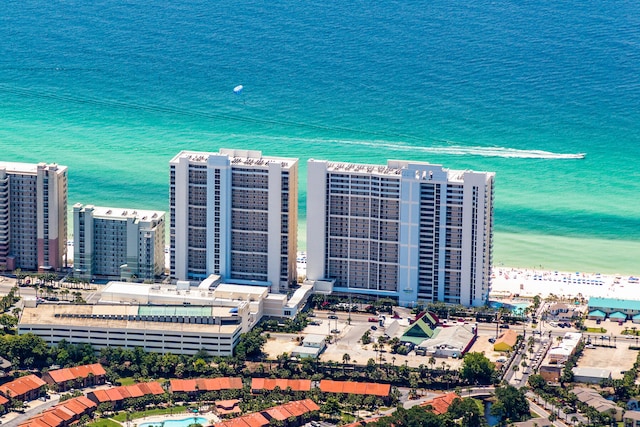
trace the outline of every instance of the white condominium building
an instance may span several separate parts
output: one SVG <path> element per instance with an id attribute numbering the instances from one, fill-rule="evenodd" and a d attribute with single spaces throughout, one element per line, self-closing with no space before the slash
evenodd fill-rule
<path id="1" fill-rule="evenodd" d="M 338 292 L 398 298 L 399 305 L 407 306 L 435 301 L 472 306 L 485 304 L 489 294 L 492 244 L 493 191 L 494 173 L 449 170 L 437 165 L 418 162 L 388 161 L 387 165 L 368 165 L 308 160 L 307 231 L 307 279 Z"/>
<path id="2" fill-rule="evenodd" d="M 67 167 L 46 163 L 33 164 L 0 162 L 0 265 L 7 270 L 21 269 L 29 271 L 43 271 L 58 270 L 65 266 L 67 226 Z"/>
<path id="3" fill-rule="evenodd" d="M 96 277 L 128 279 L 153 279 L 164 274 L 165 216 L 165 212 L 103 207 L 98 207 L 77 203 L 73 208 L 74 232 L 74 276 L 89 279 Z"/>
<path id="4" fill-rule="evenodd" d="M 298 159 L 263 157 L 260 151 L 221 149 L 219 153 L 182 151 L 170 161 L 170 211 L 171 277 L 180 280 L 200 280 L 212 274 L 218 274 L 226 281 L 242 284 L 270 286 L 272 292 L 285 291 L 296 278 L 297 220 L 298 210 Z"/>

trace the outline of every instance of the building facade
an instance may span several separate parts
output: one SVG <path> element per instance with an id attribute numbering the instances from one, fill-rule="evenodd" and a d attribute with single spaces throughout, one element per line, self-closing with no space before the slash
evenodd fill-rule
<path id="1" fill-rule="evenodd" d="M 221 149 L 219 153 L 188 152 L 183 150 L 170 161 L 170 260 L 172 278 L 179 280 L 201 280 L 212 274 L 220 275 L 226 281 L 232 280 L 237 283 L 269 285 L 273 293 L 285 291 L 296 278 L 297 221 L 298 209 L 298 159 L 263 157 L 259 151 Z"/>
<path id="2" fill-rule="evenodd" d="M 117 208 L 97 207 L 90 205 L 84 206 L 78 203 L 73 207 L 74 233 L 74 274 L 78 277 L 89 279 L 96 277 L 119 278 L 123 280 L 140 279 L 153 279 L 164 274 L 165 215 L 164 211 L 147 211 Z"/>
<path id="3" fill-rule="evenodd" d="M 21 269 L 31 271 L 47 271 L 58 270 L 64 267 L 66 262 L 67 210 L 68 179 L 66 166 L 41 163 L 35 164 L 0 162 L 0 265 L 7 270 Z"/>
<path id="4" fill-rule="evenodd" d="M 493 195 L 494 173 L 449 170 L 437 165 L 417 162 L 389 161 L 387 165 L 368 165 L 312 160 L 308 162 L 307 222 L 312 226 L 307 226 L 307 280 L 332 283 L 333 291 L 397 298 L 400 305 L 406 306 L 435 301 L 472 306 L 483 305 L 488 299 L 492 250 Z"/>
<path id="5" fill-rule="evenodd" d="M 40 337 L 49 345 L 56 346 L 63 340 L 73 344 L 89 343 L 97 350 L 108 347 L 122 347 L 131 349 L 140 347 L 149 352 L 193 355 L 204 349 L 211 355 L 224 356 L 231 356 L 241 334 L 250 331 L 248 302 L 237 303 L 238 313 L 230 313 L 230 307 L 218 306 L 143 306 L 122 304 L 70 305 L 41 304 L 36 307 L 25 307 L 18 324 L 18 335 L 31 333 Z"/>

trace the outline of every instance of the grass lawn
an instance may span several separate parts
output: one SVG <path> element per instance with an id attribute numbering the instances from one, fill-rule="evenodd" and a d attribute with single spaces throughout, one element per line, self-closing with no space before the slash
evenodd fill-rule
<path id="1" fill-rule="evenodd" d="M 174 413 L 175 414 L 186 411 L 186 407 L 182 406 L 176 406 L 171 408 L 159 408 L 146 410 L 144 411 L 131 413 L 131 419 L 143 418 L 143 417 L 155 415 L 162 415 Z M 122 411 L 111 418 L 120 422 L 125 422 L 127 414 L 126 411 Z"/>
<path id="2" fill-rule="evenodd" d="M 118 383 L 119 383 L 119 385 L 125 386 L 132 385 L 137 383 L 134 379 L 133 377 L 123 377 L 125 378 L 120 378 L 115 381 Z"/>
<path id="3" fill-rule="evenodd" d="M 344 412 L 342 412 L 341 417 L 341 421 L 345 423 L 352 423 L 354 420 L 355 422 L 355 416 L 352 415 L 352 414 Z"/>
<path id="4" fill-rule="evenodd" d="M 118 423 L 110 419 L 101 419 L 97 421 L 92 423 L 88 423 L 86 427 L 123 427 Z"/>
<path id="5" fill-rule="evenodd" d="M 606 329 L 605 329 L 601 327 L 596 328 L 594 327 L 588 327 L 586 330 L 586 332 L 593 333 L 606 333 Z"/>

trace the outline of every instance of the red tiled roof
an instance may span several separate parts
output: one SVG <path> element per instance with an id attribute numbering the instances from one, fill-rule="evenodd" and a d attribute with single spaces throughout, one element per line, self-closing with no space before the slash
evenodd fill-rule
<path id="1" fill-rule="evenodd" d="M 257 412 L 233 419 L 221 422 L 215 424 L 214 427 L 264 427 L 269 425 L 269 419 L 274 419 L 284 421 L 291 417 L 299 417 L 311 411 L 319 410 L 318 405 L 309 398 L 304 400 L 291 402 L 278 406 L 270 408 L 261 412 Z"/>
<path id="2" fill-rule="evenodd" d="M 18 378 L 10 382 L 0 386 L 0 391 L 4 396 L 8 396 L 8 392 L 12 398 L 24 395 L 30 392 L 38 389 L 46 384 L 43 380 L 36 376 L 32 374 L 22 377 Z"/>
<path id="3" fill-rule="evenodd" d="M 261 413 L 258 412 L 254 413 L 248 414 L 242 417 L 243 421 L 247 423 L 251 427 L 265 427 L 269 425 L 269 420 Z"/>
<path id="4" fill-rule="evenodd" d="M 277 386 L 282 390 L 286 390 L 289 388 L 293 391 L 311 391 L 311 380 L 305 379 L 280 379 L 258 378 L 253 378 L 251 389 L 254 390 L 274 390 Z"/>
<path id="5" fill-rule="evenodd" d="M 364 395 L 372 395 L 385 397 L 389 395 L 390 391 L 390 384 L 368 383 L 364 383 L 328 380 L 320 380 L 320 388 L 322 392 L 335 393 L 357 394 Z"/>
<path id="6" fill-rule="evenodd" d="M 196 391 L 196 379 L 170 379 L 170 387 L 172 392 L 192 392 Z"/>
<path id="7" fill-rule="evenodd" d="M 282 405 L 284 409 L 291 413 L 292 416 L 297 417 L 298 417 L 308 412 L 309 412 L 306 407 L 305 405 L 298 401 L 295 401 Z"/>
<path id="8" fill-rule="evenodd" d="M 0 395 L 0 405 L 4 405 L 8 403 L 9 401 L 10 400 L 4 397 L 5 396 Z"/>
<path id="9" fill-rule="evenodd" d="M 47 424 L 48 425 L 54 427 L 61 426 L 64 422 L 66 420 L 71 419 L 69 418 L 65 419 L 60 417 L 56 414 L 51 411 L 49 411 L 40 415 L 40 420 Z"/>
<path id="10" fill-rule="evenodd" d="M 179 379 L 174 379 L 170 380 L 170 384 L 172 392 L 184 392 L 207 391 L 213 391 L 233 389 L 242 389 L 242 379 L 238 377 L 220 377 L 218 378 L 213 378 L 203 379 L 205 378 L 183 380 Z"/>
<path id="11" fill-rule="evenodd" d="M 250 427 L 244 419 L 244 417 L 238 417 L 240 418 L 236 418 L 219 423 L 215 424 L 215 427 Z"/>
<path id="12" fill-rule="evenodd" d="M 95 376 L 102 376 L 106 375 L 106 372 L 100 363 L 93 364 L 85 365 L 70 368 L 66 368 L 50 371 L 47 373 L 55 383 L 61 383 L 81 378 L 87 378 L 91 373 Z"/>
<path id="13" fill-rule="evenodd" d="M 61 419 L 65 421 L 69 421 L 69 420 L 73 419 L 76 414 L 71 410 L 66 408 L 62 405 L 56 405 L 56 406 L 45 412 L 46 413 L 51 413 L 55 415 Z"/>
<path id="14" fill-rule="evenodd" d="M 147 394 L 152 394 L 148 388 L 143 384 L 133 384 L 135 385 L 127 386 L 123 387 L 120 391 L 125 398 L 136 398 L 141 397 Z"/>
<path id="15" fill-rule="evenodd" d="M 97 407 L 97 404 L 89 399 L 85 396 L 79 396 L 77 397 L 70 400 L 72 400 L 77 402 L 83 405 L 87 408 L 91 409 Z"/>
<path id="16" fill-rule="evenodd" d="M 309 399 L 305 399 L 301 401 L 300 401 L 308 410 L 309 411 L 316 411 L 320 410 L 320 408 L 313 400 Z"/>
<path id="17" fill-rule="evenodd" d="M 286 410 L 283 406 L 277 406 L 268 409 L 262 412 L 267 416 L 267 417 L 281 421 L 285 421 L 286 420 L 290 417 L 292 416 L 290 412 Z"/>
<path id="18" fill-rule="evenodd" d="M 21 424 L 19 424 L 19 427 L 54 427 L 56 426 L 51 426 L 42 420 L 42 416 L 40 415 L 38 416 L 33 418 Z"/>
<path id="19" fill-rule="evenodd" d="M 117 388 L 112 388 L 105 390 L 109 399 L 107 400 L 110 401 L 117 401 L 124 400 L 123 396 L 120 392 L 120 387 L 115 387 Z"/>
<path id="20" fill-rule="evenodd" d="M 160 383 L 156 381 L 152 381 L 154 382 L 143 383 L 146 385 L 150 392 L 150 394 L 159 395 L 164 394 L 165 392 Z"/>
<path id="21" fill-rule="evenodd" d="M 86 412 L 87 408 L 88 407 L 76 399 L 70 399 L 70 400 L 63 402 L 63 405 L 75 414 L 78 415 L 82 415 Z"/>
<path id="22" fill-rule="evenodd" d="M 96 400 L 101 403 L 110 401 L 111 400 L 106 390 L 97 390 L 90 393 L 94 396 Z"/>
<path id="23" fill-rule="evenodd" d="M 123 386 L 115 387 L 105 390 L 99 390 L 89 393 L 89 395 L 93 395 L 97 401 L 101 403 L 110 401 L 114 402 L 133 397 L 141 397 L 148 394 L 159 395 L 164 393 L 164 390 L 158 382 L 149 382 L 147 383 L 140 383 L 128 386 Z"/>
<path id="24" fill-rule="evenodd" d="M 455 399 L 460 397 L 456 393 L 453 392 L 435 397 L 433 399 L 423 402 L 420 406 L 424 407 L 427 406 L 432 406 L 431 412 L 432 412 L 438 415 L 441 415 L 447 412 L 449 407 Z"/>

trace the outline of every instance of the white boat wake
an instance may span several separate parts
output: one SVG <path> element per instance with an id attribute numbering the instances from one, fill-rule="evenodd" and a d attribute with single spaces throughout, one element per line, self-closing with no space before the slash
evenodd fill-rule
<path id="1" fill-rule="evenodd" d="M 341 141 L 344 143 L 354 145 L 359 145 L 384 148 L 388 150 L 419 152 L 450 155 L 470 155 L 490 157 L 517 158 L 540 159 L 583 159 L 587 155 L 584 153 L 557 153 L 541 150 L 526 150 L 504 147 L 464 146 L 458 145 L 425 147 L 391 143 L 385 142 L 370 142 L 348 141 Z"/>

